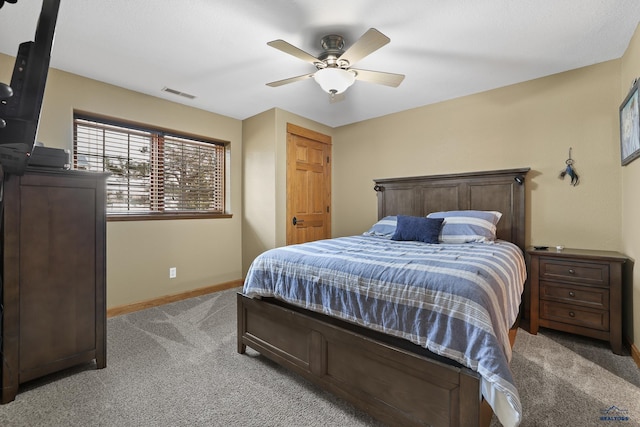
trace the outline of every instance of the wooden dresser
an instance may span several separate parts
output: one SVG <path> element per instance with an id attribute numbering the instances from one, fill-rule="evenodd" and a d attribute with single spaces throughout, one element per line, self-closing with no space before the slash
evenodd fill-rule
<path id="1" fill-rule="evenodd" d="M 4 182 L 4 214 L 2 226 L 3 245 L 1 351 L 1 403 L 7 403 L 15 399 L 19 384 L 78 364 L 95 360 L 98 368 L 106 367 L 105 222 L 105 175 L 78 171 L 54 171 L 41 169 L 28 169 L 23 176 L 7 176 Z"/>
<path id="2" fill-rule="evenodd" d="M 561 251 L 551 248 L 547 250 L 537 250 L 530 248 L 526 251 L 530 257 L 530 332 L 536 335 L 540 326 L 609 341 L 614 353 L 622 354 L 622 266 L 627 260 L 626 256 L 618 252 L 574 249 L 565 249 Z"/>

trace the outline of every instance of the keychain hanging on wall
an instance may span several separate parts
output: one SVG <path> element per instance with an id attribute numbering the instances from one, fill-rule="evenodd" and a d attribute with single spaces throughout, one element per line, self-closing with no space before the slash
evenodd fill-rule
<path id="1" fill-rule="evenodd" d="M 573 165 L 574 162 L 571 156 L 572 149 L 570 146 L 569 151 L 569 158 L 565 162 L 567 167 L 560 173 L 559 178 L 564 180 L 565 175 L 568 175 L 571 179 L 570 185 L 574 186 L 578 185 L 579 181 L 579 177 L 574 168 Z"/>

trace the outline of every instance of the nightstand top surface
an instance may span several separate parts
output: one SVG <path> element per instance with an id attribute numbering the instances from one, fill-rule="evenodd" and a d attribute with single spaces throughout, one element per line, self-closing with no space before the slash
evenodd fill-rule
<path id="1" fill-rule="evenodd" d="M 532 255 L 539 256 L 563 258 L 574 258 L 587 259 L 602 260 L 624 262 L 628 260 L 628 257 L 620 252 L 603 250 L 593 250 L 573 248 L 565 248 L 560 251 L 556 250 L 553 246 L 546 250 L 537 250 L 533 247 L 528 247 L 527 252 Z"/>

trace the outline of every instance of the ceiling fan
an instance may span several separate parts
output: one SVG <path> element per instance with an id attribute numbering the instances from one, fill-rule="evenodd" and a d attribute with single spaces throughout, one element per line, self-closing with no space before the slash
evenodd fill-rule
<path id="1" fill-rule="evenodd" d="M 267 83 L 268 86 L 275 87 L 307 79 L 313 77 L 323 90 L 328 93 L 332 102 L 340 100 L 339 96 L 357 80 L 389 86 L 396 87 L 403 81 L 405 75 L 377 71 L 373 71 L 351 68 L 354 64 L 373 52 L 390 42 L 389 38 L 374 28 L 370 28 L 364 35 L 345 51 L 344 46 L 344 40 L 342 36 L 333 34 L 324 36 L 320 43 L 323 51 L 317 58 L 281 39 L 276 40 L 266 43 L 270 46 L 310 63 L 316 67 L 316 72 Z"/>

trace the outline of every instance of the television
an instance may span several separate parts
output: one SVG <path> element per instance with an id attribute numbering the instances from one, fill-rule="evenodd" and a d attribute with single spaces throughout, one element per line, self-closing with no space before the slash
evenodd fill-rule
<path id="1" fill-rule="evenodd" d="M 5 174 L 23 175 L 35 143 L 49 66 L 60 0 L 42 0 L 42 7 L 36 28 L 34 40 L 21 43 L 18 49 L 9 88 L 4 83 L 0 90 L 0 125 L 0 165 Z M 19 3 L 15 6 L 4 7 L 19 7 Z"/>

